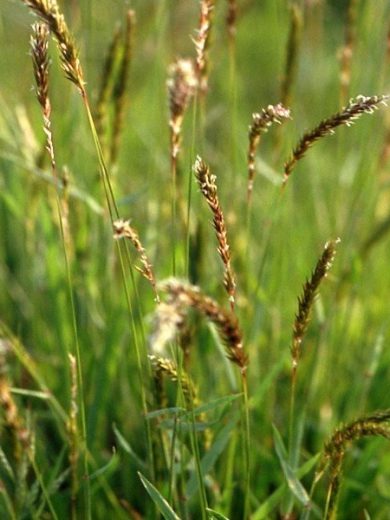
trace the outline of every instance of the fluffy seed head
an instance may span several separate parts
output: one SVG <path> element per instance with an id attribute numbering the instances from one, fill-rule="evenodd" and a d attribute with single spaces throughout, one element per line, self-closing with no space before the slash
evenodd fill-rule
<path id="1" fill-rule="evenodd" d="M 194 94 L 197 86 L 197 80 L 195 75 L 193 62 L 189 59 L 177 59 L 169 68 L 169 78 L 167 82 L 169 97 L 169 105 L 171 117 L 173 121 L 182 116 L 191 98 Z"/>

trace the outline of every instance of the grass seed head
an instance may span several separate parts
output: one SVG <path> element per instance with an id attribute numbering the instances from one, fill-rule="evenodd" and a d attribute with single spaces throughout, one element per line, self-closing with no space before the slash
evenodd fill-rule
<path id="1" fill-rule="evenodd" d="M 112 134 L 111 140 L 110 159 L 111 164 L 114 164 L 117 160 L 119 149 L 120 141 L 124 124 L 126 110 L 127 88 L 129 71 L 132 55 L 132 36 L 135 23 L 135 14 L 133 10 L 127 11 L 126 28 L 124 38 L 124 46 L 122 60 L 121 60 L 119 73 L 113 88 L 114 116 Z"/>
<path id="2" fill-rule="evenodd" d="M 183 368 L 182 366 L 179 372 L 175 362 L 173 360 L 152 354 L 147 356 L 148 357 L 152 365 L 156 378 L 162 379 L 162 376 L 166 376 L 173 382 L 179 382 L 184 396 L 188 404 L 197 404 L 196 395 L 196 390 L 190 378 Z"/>
<path id="3" fill-rule="evenodd" d="M 182 117 L 191 99 L 195 92 L 197 85 L 197 80 L 195 75 L 193 62 L 189 59 L 177 59 L 169 68 L 169 77 L 167 83 L 169 98 L 169 104 L 172 126 Z"/>
<path id="4" fill-rule="evenodd" d="M 382 437 L 390 439 L 390 410 L 383 410 L 358 419 L 350 423 L 335 430 L 329 441 L 325 443 L 322 460 L 320 462 L 320 468 L 317 473 L 320 477 L 328 466 L 330 476 L 327 497 L 326 519 L 329 520 L 335 517 L 338 496 L 341 480 L 342 466 L 348 446 L 353 442 L 363 438 L 371 436 Z"/>
<path id="5" fill-rule="evenodd" d="M 48 93 L 49 87 L 49 83 L 48 79 L 49 73 L 48 42 L 49 31 L 46 24 L 37 22 L 32 27 L 33 33 L 30 38 L 31 54 L 33 62 L 34 78 L 35 76 L 37 98 L 42 108 L 45 117 L 50 118 L 51 108 Z"/>
<path id="6" fill-rule="evenodd" d="M 332 116 L 324 120 L 316 127 L 311 131 L 304 134 L 294 149 L 290 159 L 285 163 L 284 172 L 284 183 L 288 179 L 297 163 L 305 154 L 310 147 L 317 141 L 325 136 L 334 134 L 336 128 L 343 125 L 350 126 L 364 114 L 372 114 L 378 109 L 381 104 L 387 106 L 387 101 L 390 96 L 384 95 L 367 97 L 359 94 L 355 99 L 351 99 L 348 105 Z"/>
<path id="7" fill-rule="evenodd" d="M 171 131 L 171 155 L 173 162 L 177 157 L 180 149 L 181 131 L 184 114 L 187 107 L 196 90 L 198 84 L 192 60 L 188 59 L 177 59 L 169 68 L 169 77 L 167 81 L 168 94 L 169 98 L 169 107 L 170 115 L 169 124 Z"/>
<path id="8" fill-rule="evenodd" d="M 215 230 L 218 243 L 218 252 L 222 260 L 224 267 L 224 286 L 229 296 L 230 302 L 234 305 L 236 287 L 235 276 L 232 269 L 231 262 L 231 254 L 227 236 L 227 232 L 224 215 L 221 208 L 217 191 L 216 176 L 210 173 L 210 169 L 202 159 L 198 156 L 195 163 L 194 168 L 195 175 L 201 191 L 204 196 L 213 216 L 213 225 Z"/>
<path id="9" fill-rule="evenodd" d="M 297 368 L 301 352 L 301 343 L 308 327 L 310 321 L 312 308 L 320 285 L 322 281 L 326 276 L 333 263 L 336 251 L 336 246 L 340 240 L 338 239 L 326 243 L 322 254 L 318 261 L 314 270 L 310 278 L 304 285 L 302 293 L 298 300 L 298 308 L 293 327 L 292 345 L 291 350 L 293 368 L 294 372 Z"/>
<path id="10" fill-rule="evenodd" d="M 232 41 L 235 38 L 237 30 L 236 26 L 237 18 L 237 10 L 238 12 L 237 4 L 237 0 L 228 0 L 228 8 L 226 18 L 226 23 L 228 31 L 229 37 Z"/>
<path id="11" fill-rule="evenodd" d="M 211 322 L 216 326 L 220 337 L 226 348 L 227 357 L 240 368 L 241 372 L 245 373 L 248 362 L 248 358 L 244 351 L 242 335 L 237 318 L 233 313 L 227 311 L 221 307 L 211 298 L 203 294 L 198 287 L 180 281 L 176 279 L 170 279 L 161 285 L 161 289 L 169 294 L 171 302 L 178 302 L 185 307 L 192 307 L 202 314 Z"/>
<path id="12" fill-rule="evenodd" d="M 67 78 L 78 87 L 81 93 L 85 93 L 84 87 L 85 83 L 83 78 L 83 74 L 76 47 L 63 15 L 60 11 L 58 4 L 56 0 L 23 0 L 24 3 L 46 23 L 56 38 L 59 50 L 63 69 Z"/>
<path id="13" fill-rule="evenodd" d="M 199 83 L 199 89 L 202 94 L 206 93 L 208 86 L 208 52 L 212 22 L 212 12 L 214 8 L 214 0 L 201 0 L 200 5 L 200 13 L 199 28 L 196 37 L 193 39 L 196 52 L 196 73 Z"/>
<path id="14" fill-rule="evenodd" d="M 183 327 L 186 316 L 187 310 L 186 306 L 181 299 L 177 299 L 169 298 L 168 301 L 162 301 L 158 306 L 153 316 L 152 332 L 149 338 L 149 349 L 153 354 L 160 355 L 164 353 L 167 349 L 167 345 L 175 340 L 177 335 Z"/>
<path id="15" fill-rule="evenodd" d="M 261 135 L 266 133 L 274 123 L 281 124 L 286 120 L 291 119 L 290 110 L 286 108 L 280 103 L 274 106 L 269 104 L 266 109 L 262 109 L 260 113 L 254 113 L 252 116 L 252 122 L 249 128 L 248 136 L 249 140 L 247 157 L 248 165 L 248 198 L 250 198 L 253 190 L 254 177 L 255 173 L 255 154 L 260 142 Z"/>
<path id="16" fill-rule="evenodd" d="M 156 281 L 152 265 L 140 240 L 137 231 L 130 225 L 130 221 L 121 219 L 119 219 L 113 222 L 114 236 L 115 239 L 128 238 L 139 254 L 142 267 L 137 269 L 150 283 L 156 295 L 156 300 L 159 301 L 159 299 L 156 288 Z"/>

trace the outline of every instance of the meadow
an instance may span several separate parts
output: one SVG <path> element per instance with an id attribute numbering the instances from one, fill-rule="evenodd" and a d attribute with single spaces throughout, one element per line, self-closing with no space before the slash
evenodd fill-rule
<path id="1" fill-rule="evenodd" d="M 0 517 L 14 519 L 280 519 L 388 519 L 390 515 L 390 359 L 389 270 L 390 192 L 390 3 L 386 0 L 99 0 L 2 0 L 0 8 Z"/>

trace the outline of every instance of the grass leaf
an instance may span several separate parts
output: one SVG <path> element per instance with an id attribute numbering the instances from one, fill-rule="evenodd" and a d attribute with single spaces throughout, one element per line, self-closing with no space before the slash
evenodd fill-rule
<path id="1" fill-rule="evenodd" d="M 142 483 L 155 504 L 160 512 L 166 520 L 180 520 L 180 516 L 179 518 L 166 500 L 153 485 L 148 479 L 139 472 L 138 473 Z"/>
<path id="2" fill-rule="evenodd" d="M 252 515 L 252 520 L 262 520 L 268 517 L 281 501 L 287 489 L 287 485 L 283 483 L 270 495 Z M 310 472 L 316 465 L 321 455 L 319 452 L 301 466 L 297 471 L 297 477 L 302 478 Z M 316 508 L 313 508 L 314 512 L 317 513 Z"/>
<path id="3" fill-rule="evenodd" d="M 224 450 L 230 438 L 231 434 L 237 423 L 237 419 L 232 419 L 219 433 L 216 439 L 211 447 L 204 456 L 201 461 L 201 468 L 203 476 L 204 476 L 214 467 L 215 463 Z M 195 493 L 198 487 L 197 475 L 194 472 L 187 484 L 186 489 L 186 497 L 189 498 Z"/>
<path id="4" fill-rule="evenodd" d="M 273 434 L 275 449 L 284 473 L 288 486 L 294 495 L 298 500 L 304 507 L 308 507 L 310 503 L 310 498 L 307 492 L 299 480 L 294 473 L 289 464 L 287 452 L 280 434 L 276 427 L 273 424 Z"/>
<path id="5" fill-rule="evenodd" d="M 229 520 L 227 517 L 222 514 L 218 512 L 213 510 L 214 509 L 207 508 L 206 511 L 207 511 L 209 520 Z"/>
<path id="6" fill-rule="evenodd" d="M 114 433 L 119 445 L 136 463 L 136 464 L 144 470 L 146 469 L 146 464 L 141 460 L 132 448 L 129 443 L 124 437 L 118 429 L 116 425 L 117 424 L 113 424 L 113 429 Z"/>

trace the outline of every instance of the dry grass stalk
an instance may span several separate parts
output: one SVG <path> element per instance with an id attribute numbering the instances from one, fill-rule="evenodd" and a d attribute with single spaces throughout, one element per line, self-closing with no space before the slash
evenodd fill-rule
<path id="1" fill-rule="evenodd" d="M 74 42 L 64 18 L 63 14 L 60 12 L 58 4 L 56 0 L 21 0 L 46 23 L 57 40 L 61 60 L 63 69 L 67 78 L 78 87 L 82 95 L 85 96 L 84 80 L 81 66 L 78 55 L 78 51 L 75 46 Z"/>
<path id="2" fill-rule="evenodd" d="M 248 200 L 250 200 L 253 189 L 255 170 L 255 159 L 256 151 L 260 143 L 261 135 L 267 132 L 274 122 L 280 124 L 286 120 L 291 118 L 289 109 L 286 109 L 281 103 L 274 106 L 270 105 L 259 113 L 254 113 L 252 116 L 252 123 L 249 127 L 249 141 L 247 157 L 248 167 L 248 183 L 247 192 Z"/>
<path id="3" fill-rule="evenodd" d="M 70 449 L 69 454 L 69 461 L 71 472 L 71 496 L 72 518 L 76 518 L 78 486 L 79 488 L 78 480 L 79 440 L 77 419 L 78 415 L 78 407 L 77 403 L 78 397 L 78 384 L 76 359 L 73 355 L 69 354 L 69 361 L 71 380 L 71 396 L 69 418 L 67 426 L 69 437 L 69 445 Z"/>
<path id="4" fill-rule="evenodd" d="M 348 105 L 339 112 L 329 118 L 324 120 L 316 127 L 311 131 L 304 134 L 293 151 L 290 159 L 285 163 L 284 172 L 284 182 L 287 181 L 297 163 L 305 154 L 310 147 L 318 140 L 326 136 L 334 134 L 336 128 L 343 125 L 349 126 L 365 113 L 370 114 L 377 110 L 380 104 L 386 105 L 386 101 L 390 98 L 388 95 L 375 96 L 368 97 L 360 95 L 353 99 L 351 99 Z"/>
<path id="5" fill-rule="evenodd" d="M 326 243 L 322 254 L 318 261 L 310 279 L 304 285 L 302 293 L 298 300 L 298 309 L 293 327 L 292 343 L 291 348 L 293 375 L 296 372 L 301 354 L 301 344 L 311 318 L 311 311 L 321 283 L 326 276 L 332 265 L 336 251 L 336 246 L 340 239 Z"/>
<path id="6" fill-rule="evenodd" d="M 199 84 L 199 90 L 201 94 L 206 94 L 208 87 L 208 52 L 210 37 L 210 33 L 212 22 L 212 12 L 214 8 L 214 0 L 201 0 L 200 5 L 200 13 L 199 28 L 197 32 L 197 36 L 193 39 L 195 45 L 196 55 L 196 74 Z"/>
<path id="7" fill-rule="evenodd" d="M 182 124 L 185 111 L 190 101 L 194 94 L 197 87 L 197 82 L 193 62 L 189 59 L 178 59 L 169 67 L 169 77 L 167 84 L 169 99 L 170 118 L 169 123 L 171 134 L 171 162 L 175 166 L 180 149 Z"/>
<path id="8" fill-rule="evenodd" d="M 345 40 L 344 45 L 341 51 L 341 55 L 340 60 L 341 64 L 340 79 L 340 93 L 341 103 L 344 103 L 348 97 L 349 88 L 351 80 L 351 67 L 353 52 L 356 42 L 356 30 L 357 12 L 358 0 L 349 0 L 345 32 Z"/>
<path id="9" fill-rule="evenodd" d="M 122 219 L 119 219 L 113 222 L 114 236 L 115 239 L 128 238 L 139 254 L 142 267 L 135 267 L 150 283 L 155 293 L 157 303 L 159 299 L 156 286 L 156 281 L 152 265 L 149 260 L 145 250 L 139 238 L 137 231 L 130 225 L 130 221 L 126 221 Z"/>
<path id="10" fill-rule="evenodd" d="M 229 39 L 232 41 L 234 41 L 236 34 L 237 10 L 238 12 L 237 5 L 237 0 L 227 0 L 228 2 L 228 9 L 226 17 L 226 23 L 228 31 Z"/>
<path id="11" fill-rule="evenodd" d="M 328 466 L 330 474 L 330 480 L 327 497 L 327 505 L 325 518 L 328 520 L 335 518 L 336 513 L 337 499 L 340 487 L 342 466 L 348 445 L 353 442 L 365 437 L 372 436 L 381 436 L 390 439 L 390 428 L 389 424 L 390 418 L 390 409 L 382 412 L 378 412 L 373 414 L 356 420 L 347 425 L 337 429 L 330 439 L 325 445 L 319 471 L 317 472 L 316 479 L 319 480 Z"/>
<path id="12" fill-rule="evenodd" d="M 218 243 L 218 251 L 224 266 L 224 286 L 228 294 L 232 306 L 234 306 L 236 288 L 235 277 L 231 265 L 231 258 L 230 247 L 228 243 L 226 225 L 224 215 L 221 208 L 217 192 L 216 176 L 211 174 L 209 168 L 198 155 L 194 167 L 195 175 L 201 190 L 210 208 L 213 215 L 213 223 Z"/>
<path id="13" fill-rule="evenodd" d="M 243 348 L 242 334 L 239 327 L 237 318 L 233 313 L 229 312 L 222 308 L 212 299 L 202 293 L 198 287 L 179 281 L 175 279 L 171 279 L 162 284 L 162 289 L 168 293 L 172 301 L 177 302 L 178 306 L 184 308 L 192 307 L 205 316 L 217 327 L 221 339 L 225 346 L 228 358 L 239 367 L 243 375 L 246 371 L 248 360 Z"/>
<path id="14" fill-rule="evenodd" d="M 287 47 L 287 53 L 285 71 L 282 82 L 281 91 L 281 101 L 283 105 L 291 105 L 291 90 L 293 85 L 294 85 L 297 67 L 299 49 L 300 45 L 303 23 L 301 10 L 297 3 L 293 3 L 291 6 L 291 16 L 290 29 Z"/>
<path id="15" fill-rule="evenodd" d="M 128 75 L 132 53 L 132 37 L 135 20 L 135 12 L 132 10 L 128 10 L 126 21 L 126 29 L 124 39 L 124 49 L 118 77 L 114 87 L 113 95 L 114 105 L 114 116 L 110 155 L 110 161 L 113 165 L 117 159 L 120 141 L 126 109 L 126 91 L 128 80 Z"/>

